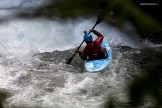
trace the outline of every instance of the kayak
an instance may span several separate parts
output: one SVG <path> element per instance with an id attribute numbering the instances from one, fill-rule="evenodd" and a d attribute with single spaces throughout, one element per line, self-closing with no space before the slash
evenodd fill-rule
<path id="1" fill-rule="evenodd" d="M 88 72 L 96 72 L 104 70 L 107 66 L 108 67 L 109 64 L 112 58 L 112 51 L 110 47 L 107 43 L 103 42 L 101 43 L 102 47 L 102 48 L 106 49 L 106 53 L 105 51 L 107 58 L 106 59 L 92 60 L 91 61 L 85 60 L 84 63 L 85 70 Z"/>

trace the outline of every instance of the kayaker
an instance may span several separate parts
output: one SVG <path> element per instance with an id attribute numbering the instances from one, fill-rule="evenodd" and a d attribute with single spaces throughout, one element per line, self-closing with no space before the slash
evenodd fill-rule
<path id="1" fill-rule="evenodd" d="M 106 57 L 104 52 L 106 51 L 101 47 L 101 42 L 102 44 L 103 38 L 104 38 L 102 34 L 96 30 L 92 29 L 89 31 L 91 32 L 87 34 L 88 33 L 84 32 L 85 33 L 84 38 L 85 43 L 87 44 L 83 50 L 82 52 L 78 50 L 75 52 L 79 53 L 79 56 L 84 60 L 92 60 L 105 59 Z M 93 39 L 90 33 L 91 33 L 92 31 L 94 34 L 98 36 L 98 37 L 97 39 L 93 41 Z"/>

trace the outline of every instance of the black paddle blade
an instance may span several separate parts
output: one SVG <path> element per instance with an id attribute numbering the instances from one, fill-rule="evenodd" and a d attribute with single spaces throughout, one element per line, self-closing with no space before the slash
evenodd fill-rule
<path id="1" fill-rule="evenodd" d="M 96 24 L 98 24 L 104 19 L 105 15 L 102 13 L 100 13 L 96 21 Z"/>
<path id="2" fill-rule="evenodd" d="M 92 29 L 96 28 L 94 27 L 101 22 L 105 16 L 104 14 L 99 14 L 99 15 L 94 26 L 93 25 Z M 89 32 L 90 34 L 90 31 Z"/>
<path id="3" fill-rule="evenodd" d="M 71 58 L 69 58 L 66 62 L 66 64 L 70 64 L 73 58 L 72 56 Z"/>

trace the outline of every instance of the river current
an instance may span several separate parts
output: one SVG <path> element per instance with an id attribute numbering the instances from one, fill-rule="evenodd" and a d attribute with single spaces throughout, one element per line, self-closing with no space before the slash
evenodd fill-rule
<path id="1" fill-rule="evenodd" d="M 144 57 L 145 51 L 143 50 L 147 47 L 147 51 L 152 50 L 153 44 L 148 41 L 140 41 L 136 35 L 136 37 L 130 36 L 103 22 L 97 25 L 95 29 L 101 32 L 104 36 L 104 41 L 108 43 L 112 49 L 113 56 L 110 65 L 106 69 L 101 72 L 95 73 L 87 73 L 84 69 L 83 62 L 77 54 L 70 65 L 65 64 L 66 60 L 73 54 L 77 46 L 82 42 L 84 30 L 89 30 L 95 24 L 95 17 L 93 17 L 88 19 L 80 18 L 74 20 L 70 19 L 65 21 L 57 20 L 51 20 L 40 18 L 28 20 L 18 19 L 11 20 L 1 23 L 0 28 L 0 91 L 6 91 L 9 95 L 3 104 L 5 108 L 102 108 L 106 100 L 113 98 L 120 104 L 124 103 L 129 101 L 127 92 L 128 90 L 127 85 L 137 76 L 139 76 L 142 69 L 139 63 Z M 1 10 L 0 13 L 3 15 L 9 14 L 6 12 L 12 12 L 7 10 Z M 95 40 L 96 36 L 92 34 Z"/>

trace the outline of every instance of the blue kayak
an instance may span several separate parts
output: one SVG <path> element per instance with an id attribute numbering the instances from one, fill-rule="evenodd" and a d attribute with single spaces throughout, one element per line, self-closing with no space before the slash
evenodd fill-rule
<path id="1" fill-rule="evenodd" d="M 107 58 L 106 59 L 92 60 L 91 61 L 85 60 L 84 65 L 86 71 L 91 72 L 97 72 L 102 70 L 106 68 L 109 64 L 112 58 L 112 51 L 110 47 L 107 43 L 103 42 L 102 43 L 101 45 L 103 46 L 101 47 L 106 49 L 106 53 L 105 51 Z"/>

